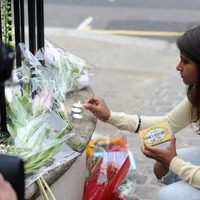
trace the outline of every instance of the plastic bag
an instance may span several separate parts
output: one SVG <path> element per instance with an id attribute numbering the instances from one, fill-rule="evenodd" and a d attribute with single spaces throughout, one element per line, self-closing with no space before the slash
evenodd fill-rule
<path id="1" fill-rule="evenodd" d="M 130 158 L 130 153 L 128 150 L 126 143 L 126 137 L 119 138 L 99 138 L 95 140 L 91 140 L 86 150 L 87 154 L 87 175 L 85 187 L 85 192 L 82 200 L 113 200 L 116 195 L 116 190 L 125 178 L 131 166 L 134 168 L 136 167 L 130 164 L 133 162 L 133 158 Z"/>
<path id="2" fill-rule="evenodd" d="M 45 47 L 44 49 L 40 49 L 36 54 L 36 58 L 41 61 L 44 62 L 46 67 L 57 68 L 57 73 L 61 74 L 59 76 L 59 80 L 63 79 L 65 83 L 65 92 L 73 91 L 82 89 L 88 86 L 89 86 L 91 78 L 93 75 L 89 72 L 91 69 L 84 59 L 78 57 L 68 52 L 67 52 L 60 48 L 56 47 L 48 41 L 46 39 L 45 43 Z"/>

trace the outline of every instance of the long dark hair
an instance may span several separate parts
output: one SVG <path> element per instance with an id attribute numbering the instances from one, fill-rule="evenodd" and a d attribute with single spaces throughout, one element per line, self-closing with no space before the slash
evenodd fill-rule
<path id="1" fill-rule="evenodd" d="M 188 98 L 192 105 L 192 118 L 193 122 L 196 122 L 199 130 L 200 130 L 200 26 L 197 26 L 197 27 L 187 30 L 184 34 L 177 39 L 177 46 L 181 53 L 185 54 L 185 55 L 196 63 L 197 67 L 198 74 L 198 78 L 197 82 L 193 85 L 189 85 L 187 90 L 187 94 Z"/>

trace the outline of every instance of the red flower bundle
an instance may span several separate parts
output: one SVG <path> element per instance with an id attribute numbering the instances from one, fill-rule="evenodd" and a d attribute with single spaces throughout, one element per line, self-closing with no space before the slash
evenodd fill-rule
<path id="1" fill-rule="evenodd" d="M 88 174 L 85 187 L 85 192 L 82 200 L 113 200 L 115 195 L 115 191 L 120 184 L 126 176 L 130 167 L 130 161 L 128 152 L 126 144 L 126 140 L 124 136 L 120 138 L 112 138 L 106 139 L 104 138 L 100 138 L 96 140 L 92 140 L 89 144 L 87 148 L 87 164 Z"/>

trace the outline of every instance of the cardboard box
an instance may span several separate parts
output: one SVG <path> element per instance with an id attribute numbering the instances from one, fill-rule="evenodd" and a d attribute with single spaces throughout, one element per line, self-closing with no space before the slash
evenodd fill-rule
<path id="1" fill-rule="evenodd" d="M 170 126 L 168 122 L 163 122 L 161 123 L 156 125 L 149 128 L 143 130 L 139 132 L 140 139 L 143 146 L 144 141 L 147 145 L 154 146 L 170 140 L 172 135 L 172 132 Z"/>

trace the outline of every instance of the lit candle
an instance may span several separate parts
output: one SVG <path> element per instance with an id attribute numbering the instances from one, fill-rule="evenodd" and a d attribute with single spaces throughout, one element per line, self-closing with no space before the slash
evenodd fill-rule
<path id="1" fill-rule="evenodd" d="M 83 106 L 80 102 L 80 100 L 78 103 L 74 103 L 73 106 L 77 108 L 82 108 Z"/>

